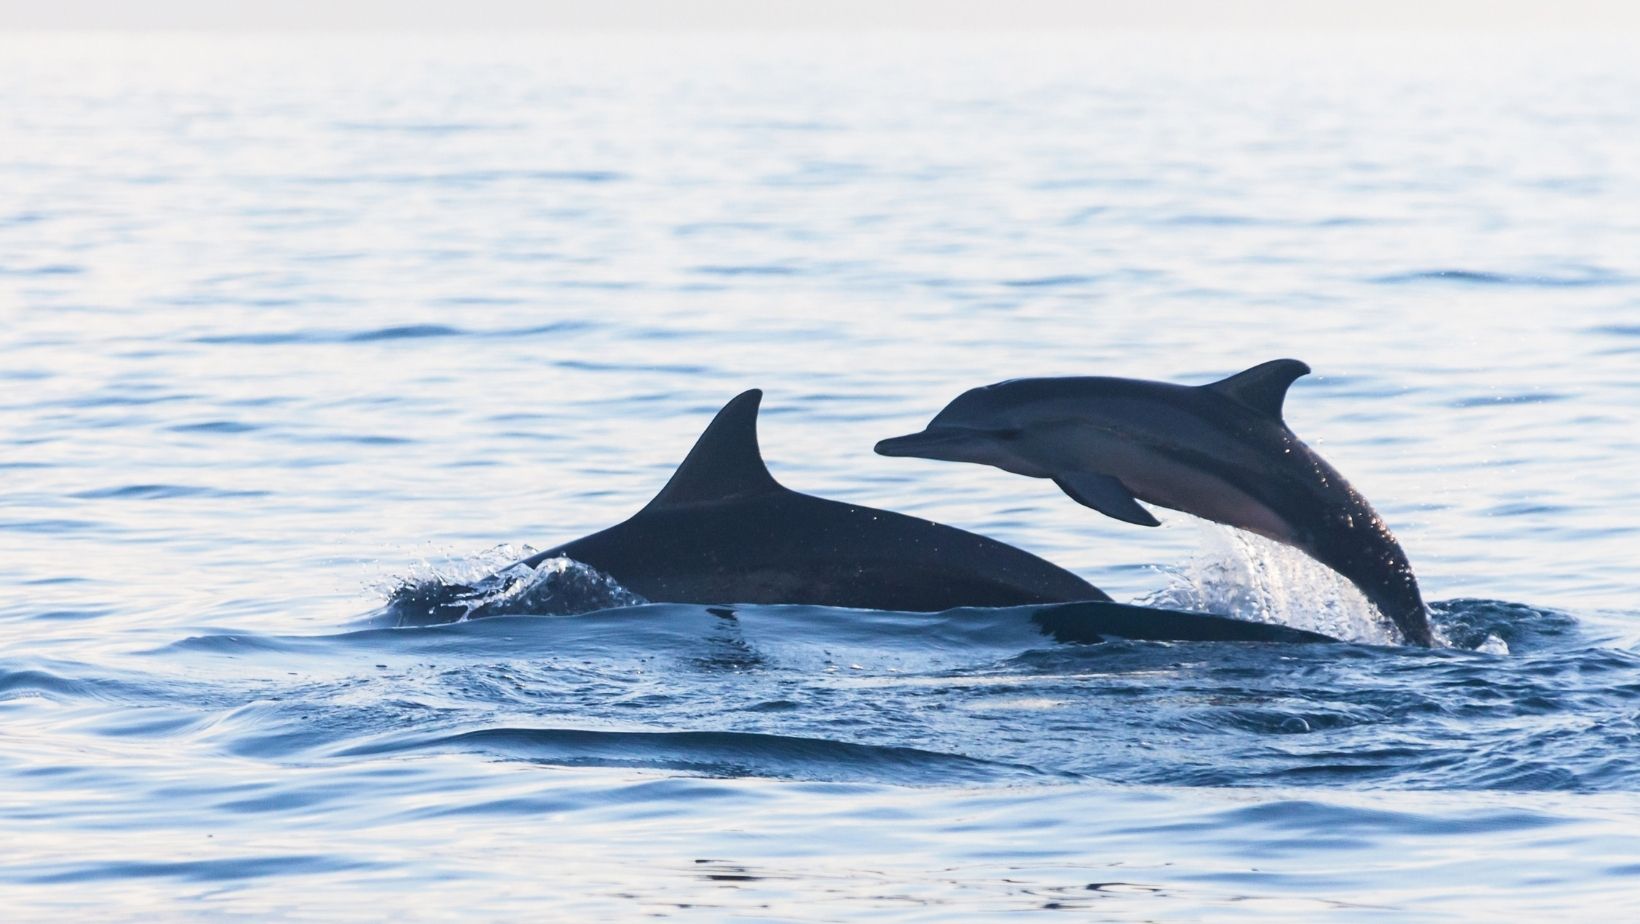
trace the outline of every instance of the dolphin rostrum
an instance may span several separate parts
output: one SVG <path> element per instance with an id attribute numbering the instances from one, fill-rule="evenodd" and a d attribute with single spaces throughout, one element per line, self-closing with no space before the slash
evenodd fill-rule
<path id="1" fill-rule="evenodd" d="M 1115 518 L 1140 525 L 1159 525 L 1140 500 L 1243 529 L 1295 547 L 1350 580 L 1415 645 L 1433 644 L 1427 611 L 1405 554 L 1372 506 L 1330 465 L 1289 430 L 1281 416 L 1288 386 L 1311 369 L 1295 359 L 1269 361 L 1217 382 L 1197 387 L 1112 377 L 1023 378 L 969 390 L 941 409 L 923 432 L 880 441 L 878 454 L 987 464 L 1021 475 L 1052 479 L 1071 499 Z"/>
<path id="2" fill-rule="evenodd" d="M 651 602 L 706 604 L 800 604 L 916 612 L 975 607 L 1043 606 L 1030 615 L 1041 630 L 1063 641 L 1089 642 L 1111 637 L 1211 641 L 1330 642 L 1326 637 L 1279 626 L 1118 603 L 1076 575 L 1018 548 L 969 532 L 914 517 L 793 492 L 774 480 L 760 455 L 756 427 L 761 391 L 750 390 L 733 399 L 720 411 L 658 495 L 625 522 L 527 558 L 471 585 L 442 585 L 434 598 L 412 590 L 392 608 L 400 625 L 452 622 L 476 612 L 470 602 L 506 589 L 522 565 L 533 569 L 560 556 L 591 566 Z"/>

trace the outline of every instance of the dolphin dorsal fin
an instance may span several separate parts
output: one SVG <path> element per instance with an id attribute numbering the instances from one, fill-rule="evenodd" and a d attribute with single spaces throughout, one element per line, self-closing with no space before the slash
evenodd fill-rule
<path id="1" fill-rule="evenodd" d="M 1296 379 L 1311 372 L 1309 365 L 1294 359 L 1278 359 L 1263 363 L 1221 380 L 1201 387 L 1216 392 L 1277 421 L 1281 421 L 1284 399 L 1289 388 Z"/>
<path id="2" fill-rule="evenodd" d="M 646 508 L 692 504 L 781 489 L 762 460 L 757 438 L 757 417 L 762 391 L 752 388 L 734 398 L 720 410 L 667 483 Z"/>

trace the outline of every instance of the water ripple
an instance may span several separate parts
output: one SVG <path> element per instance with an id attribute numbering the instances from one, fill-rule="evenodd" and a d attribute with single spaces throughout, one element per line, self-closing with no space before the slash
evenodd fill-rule
<path id="1" fill-rule="evenodd" d="M 903 784 L 918 785 L 982 782 L 1039 775 L 1034 769 L 899 746 L 880 746 L 790 736 L 725 732 L 639 732 L 544 728 L 493 728 L 430 736 L 407 736 L 353 746 L 340 752 L 342 756 L 368 756 L 410 750 L 450 750 L 475 751 L 552 765 L 642 767 L 727 777 L 760 776 L 833 781 L 893 779 Z"/>
<path id="2" fill-rule="evenodd" d="M 142 500 L 172 499 L 194 497 L 217 498 L 265 497 L 269 492 L 263 491 L 231 490 L 199 486 L 162 484 L 133 484 L 78 492 L 68 496 L 86 500 L 109 499 Z"/>
<path id="3" fill-rule="evenodd" d="M 1427 283 L 1448 283 L 1460 285 L 1524 288 L 1573 288 L 1628 285 L 1632 280 L 1628 277 L 1597 267 L 1587 267 L 1564 273 L 1518 273 L 1496 272 L 1462 269 L 1435 269 L 1404 272 L 1375 277 L 1369 281 L 1379 284 L 1396 285 Z"/>
<path id="4" fill-rule="evenodd" d="M 467 337 L 508 339 L 558 333 L 575 333 L 596 329 L 597 322 L 585 320 L 567 320 L 544 324 L 521 327 L 484 330 L 471 330 L 443 324 L 425 324 L 401 325 L 361 330 L 332 330 L 316 329 L 289 331 L 208 335 L 193 338 L 192 342 L 204 344 L 274 345 L 308 343 L 318 344 L 369 343 L 386 341 Z"/>

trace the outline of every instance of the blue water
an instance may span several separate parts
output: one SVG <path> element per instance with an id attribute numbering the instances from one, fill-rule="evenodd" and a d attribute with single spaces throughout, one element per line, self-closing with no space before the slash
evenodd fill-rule
<path id="1" fill-rule="evenodd" d="M 1104 38 L 281 38 L 7 36 L 0 40 L 0 581 L 0 895 L 8 920 L 200 918 L 987 919 L 1012 910 L 1065 909 L 1106 920 L 1626 917 L 1640 897 L 1640 609 L 1636 609 L 1640 446 L 1640 69 L 1626 49 L 1592 40 Z M 622 519 L 655 493 L 719 405 L 748 386 L 765 388 L 762 441 L 774 475 L 798 490 L 930 517 L 1017 544 L 1074 570 L 1116 596 L 1288 623 L 1346 638 L 1336 646 L 1053 642 L 1020 610 L 908 614 L 784 607 L 608 606 L 621 596 L 444 626 L 386 629 L 396 588 L 437 588 Z M 876 439 L 913 430 L 963 388 L 1021 375 L 1118 374 L 1198 384 L 1280 355 L 1312 364 L 1287 401 L 1288 422 L 1371 498 L 1409 551 L 1447 647 L 1400 649 L 1349 588 L 1289 551 L 1172 513 L 1147 531 L 1092 514 L 1043 483 L 980 468 L 873 456 Z"/>

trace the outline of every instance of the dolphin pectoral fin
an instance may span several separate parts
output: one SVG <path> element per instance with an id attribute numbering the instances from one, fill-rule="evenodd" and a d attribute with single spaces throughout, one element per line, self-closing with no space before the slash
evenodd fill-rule
<path id="1" fill-rule="evenodd" d="M 1154 527 L 1160 525 L 1159 521 L 1147 510 L 1139 504 L 1135 498 L 1119 480 L 1109 475 L 1087 472 L 1076 472 L 1055 476 L 1052 480 L 1071 498 L 1081 504 L 1113 518 L 1138 525 Z"/>

